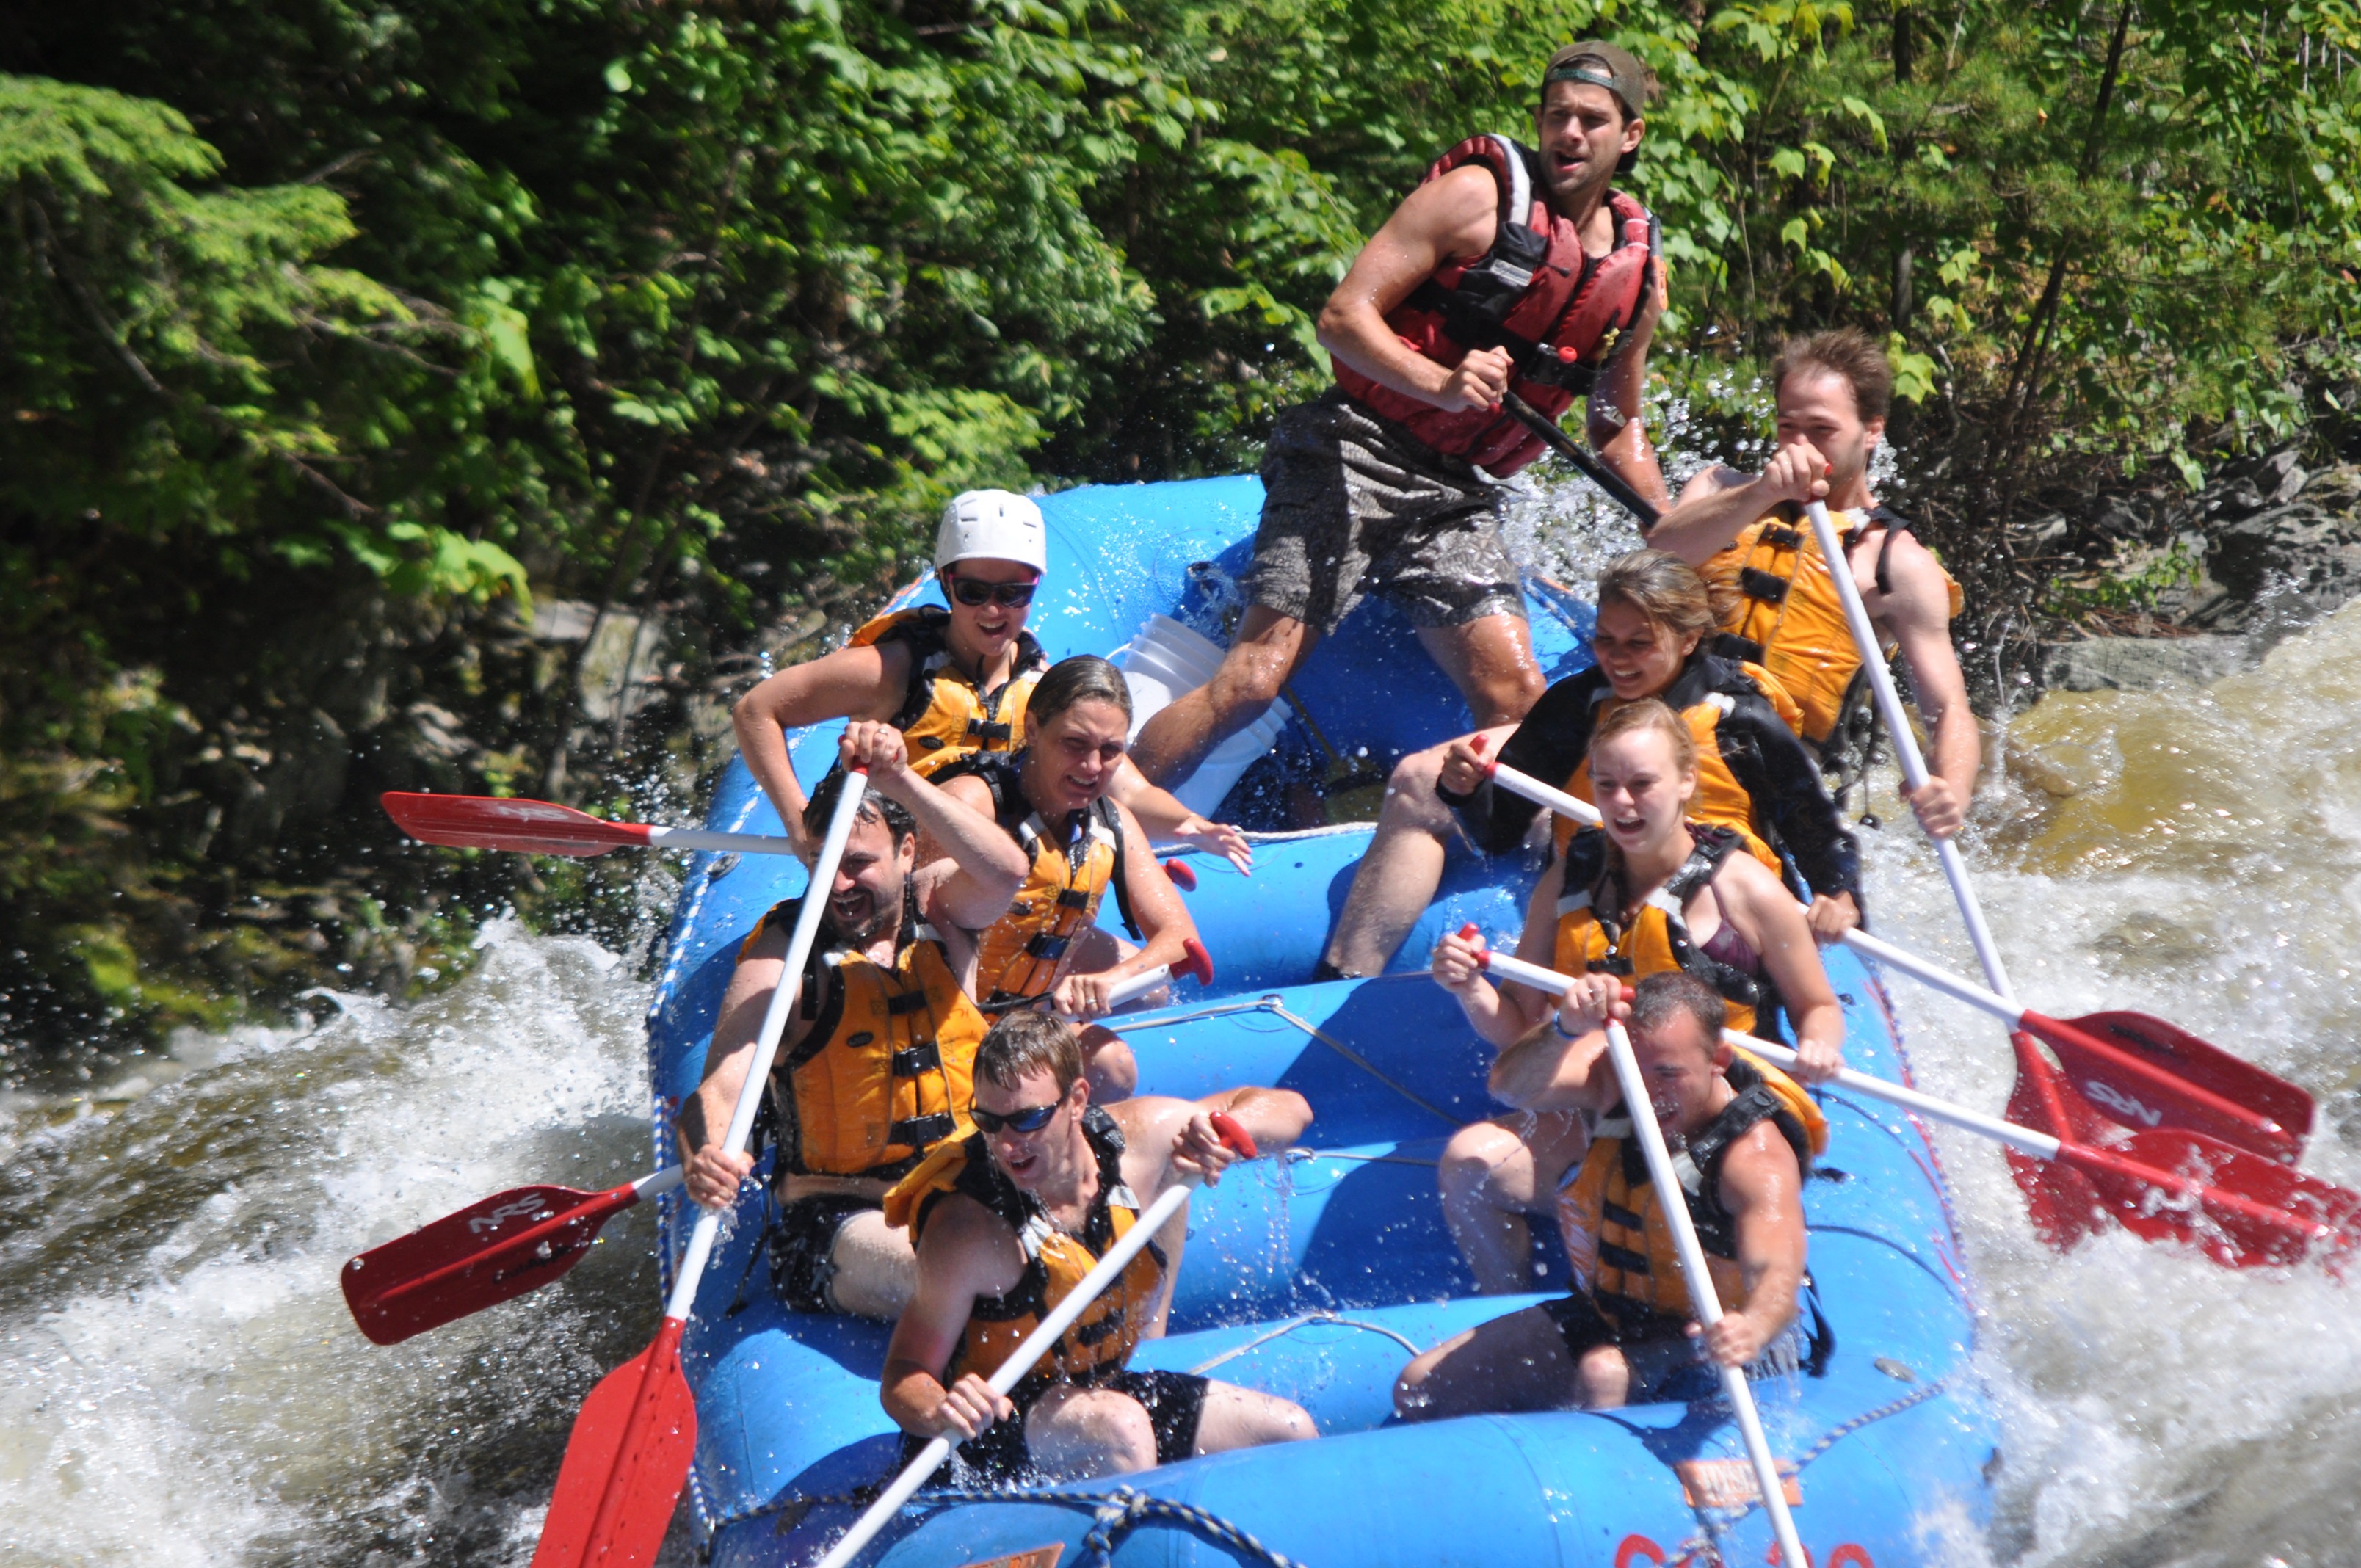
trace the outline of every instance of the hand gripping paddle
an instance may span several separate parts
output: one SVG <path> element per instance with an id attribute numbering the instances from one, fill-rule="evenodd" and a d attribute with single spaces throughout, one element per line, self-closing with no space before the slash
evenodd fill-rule
<path id="1" fill-rule="evenodd" d="M 695 1448 L 697 1410 L 679 1361 L 681 1341 L 723 1216 L 708 1210 L 698 1214 L 658 1332 L 647 1352 L 602 1378 L 577 1417 L 532 1568 L 638 1568 L 653 1561 L 668 1526 Z M 722 1147 L 733 1156 L 745 1148 L 788 1019 L 796 1006 L 805 969 L 844 848 L 866 791 L 866 770 L 851 769 L 836 804 L 790 938 L 781 979 L 774 987 Z"/>
<path id="2" fill-rule="evenodd" d="M 1158 1197 L 1090 1271 L 986 1380 L 994 1392 L 1005 1396 L 1056 1343 L 1081 1314 L 1121 1277 L 1122 1273 L 1171 1216 L 1186 1204 L 1202 1177 L 1191 1172 Z M 949 1457 L 953 1442 L 949 1437 L 931 1439 L 820 1561 L 816 1568 L 844 1568 Z M 1227 1114 L 1214 1113 L 1209 1118 L 1221 1140 L 1241 1158 L 1254 1159 L 1258 1152 L 1249 1134 Z"/>

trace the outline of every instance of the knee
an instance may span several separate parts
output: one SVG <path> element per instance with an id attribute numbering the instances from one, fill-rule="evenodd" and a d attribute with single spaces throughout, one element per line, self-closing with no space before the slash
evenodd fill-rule
<path id="1" fill-rule="evenodd" d="M 1388 820 L 1405 827 L 1421 827 L 1438 833 L 1449 831 L 1448 813 L 1436 791 L 1444 753 L 1444 748 L 1433 748 L 1405 756 L 1389 773 L 1381 815 Z"/>
<path id="2" fill-rule="evenodd" d="M 1392 1403 L 1396 1416 L 1407 1422 L 1423 1420 L 1432 1412 L 1433 1401 L 1429 1382 L 1444 1354 L 1444 1348 L 1439 1346 L 1415 1355 L 1399 1376 L 1392 1390 Z"/>
<path id="3" fill-rule="evenodd" d="M 1290 669 L 1285 660 L 1254 645 L 1242 644 L 1232 649 L 1213 678 L 1204 689 L 1206 699 L 1220 718 L 1257 714 L 1279 699 Z"/>
<path id="4" fill-rule="evenodd" d="M 1497 1144 L 1504 1135 L 1486 1123 L 1463 1128 L 1447 1142 L 1438 1160 L 1438 1186 L 1446 1202 L 1455 1205 L 1493 1201 L 1492 1187 L 1501 1154 Z"/>
<path id="5" fill-rule="evenodd" d="M 1158 1462 L 1157 1442 L 1151 1420 L 1144 1407 L 1127 1397 L 1108 1395 L 1090 1400 L 1085 1414 L 1084 1427 L 1091 1445 L 1099 1457 L 1099 1474 L 1131 1474 L 1153 1468 Z"/>
<path id="6" fill-rule="evenodd" d="M 1139 1076 L 1136 1056 L 1121 1037 L 1102 1027 L 1085 1034 L 1083 1040 L 1085 1074 L 1090 1085 L 1092 1102 L 1104 1105 L 1128 1098 L 1137 1091 Z M 1094 1044 L 1091 1035 L 1098 1036 Z"/>
<path id="7" fill-rule="evenodd" d="M 1583 1407 L 1593 1409 L 1620 1408 L 1628 1401 L 1630 1384 L 1630 1365 L 1621 1353 L 1611 1345 L 1600 1345 L 1587 1351 L 1577 1362 L 1576 1393 Z"/>
<path id="8" fill-rule="evenodd" d="M 1292 1401 L 1272 1397 L 1258 1444 L 1308 1440 L 1318 1436 L 1316 1424 L 1307 1410 Z"/>
<path id="9" fill-rule="evenodd" d="M 1529 661 L 1519 661 L 1484 671 L 1475 683 L 1476 690 L 1468 694 L 1480 727 L 1517 723 L 1537 704 L 1548 686 L 1539 668 Z"/>

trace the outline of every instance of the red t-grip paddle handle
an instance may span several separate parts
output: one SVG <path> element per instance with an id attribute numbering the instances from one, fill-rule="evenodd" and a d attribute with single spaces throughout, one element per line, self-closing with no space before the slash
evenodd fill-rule
<path id="1" fill-rule="evenodd" d="M 1258 1157 L 1258 1151 L 1253 1138 L 1240 1124 L 1225 1113 L 1212 1113 L 1209 1119 L 1215 1133 L 1224 1144 L 1242 1158 L 1252 1159 Z"/>

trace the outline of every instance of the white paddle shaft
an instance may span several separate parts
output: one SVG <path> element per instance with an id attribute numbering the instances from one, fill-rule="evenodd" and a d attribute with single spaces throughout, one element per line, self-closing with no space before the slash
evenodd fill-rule
<path id="1" fill-rule="evenodd" d="M 1607 1026 L 1609 1053 L 1635 1136 L 1639 1139 L 1661 1212 L 1671 1230 L 1696 1318 L 1708 1333 L 1724 1316 L 1682 1187 L 1675 1174 L 1649 1093 L 1627 1033 L 1619 1022 Z M 1731 1407 L 1784 1563 L 1806 1563 L 1786 1502 L 1775 1463 L 1743 1369 L 1716 1363 L 1725 1396 Z"/>
<path id="2" fill-rule="evenodd" d="M 1975 985 L 1920 958 L 1857 929 L 1846 932 L 1839 940 L 1848 948 L 1897 970 L 1953 998 L 1987 1012 L 2015 1028 L 2024 1016 L 2024 1010 L 2004 996 Z M 1594 826 L 1600 820 L 1597 808 L 1562 790 L 1555 789 L 1514 768 L 1494 762 L 1488 772 L 1495 784 L 1576 821 Z M 1502 959 L 1502 972 L 1507 973 L 1518 960 Z M 1550 976 L 1555 971 L 1537 970 Z M 1940 847 L 1950 849 L 1947 840 Z"/>
<path id="3" fill-rule="evenodd" d="M 1928 773 L 1903 708 L 1840 540 L 1825 504 L 1812 500 L 1806 509 L 1830 577 L 1838 594 L 1882 718 L 1891 737 L 1905 784 L 1913 793 L 1928 782 Z M 2015 995 L 1955 841 L 1938 838 L 1932 841 L 1990 987 L 2004 999 Z"/>
<path id="4" fill-rule="evenodd" d="M 864 769 L 848 770 L 798 911 L 782 972 L 760 1027 L 753 1058 L 749 1064 L 722 1147 L 732 1157 L 745 1149 L 788 1020 L 797 1003 L 807 962 L 827 905 L 833 881 L 869 783 Z M 665 1308 L 666 1319 L 687 1319 L 723 1216 L 721 1211 L 701 1210 Z"/>
<path id="5" fill-rule="evenodd" d="M 1005 1396 L 1022 1379 L 1091 1304 L 1112 1285 L 1165 1223 L 1188 1201 L 1200 1179 L 1191 1172 L 1156 1199 L 1084 1277 L 1034 1330 L 987 1380 L 994 1393 Z M 953 1440 L 939 1436 L 928 1442 L 818 1563 L 816 1568 L 844 1568 L 949 1457 Z"/>
<path id="6" fill-rule="evenodd" d="M 1849 1069 L 1839 1071 L 1833 1083 L 1922 1114 L 1943 1124 L 1994 1139 L 2036 1157 L 2051 1160 L 2058 1154 L 2059 1140 L 2022 1126 Z M 1574 978 L 1507 954 L 1488 951 L 1481 956 L 1486 970 L 1553 995 L 1562 995 Z M 1784 1069 L 1794 1066 L 1797 1054 L 1787 1047 L 1726 1029 L 1723 1037 L 1733 1047 L 1751 1053 Z"/>
<path id="7" fill-rule="evenodd" d="M 1170 977 L 1170 965 L 1158 965 L 1123 980 L 1111 987 L 1106 1001 L 1107 1008 L 1110 1012 L 1125 1005 L 1167 983 Z M 1073 1015 L 1060 1013 L 1059 1016 L 1071 1022 L 1078 1021 Z"/>
<path id="8" fill-rule="evenodd" d="M 646 841 L 653 847 L 683 850 L 788 855 L 796 853 L 791 839 L 785 837 L 727 832 L 675 827 L 651 826 Z"/>

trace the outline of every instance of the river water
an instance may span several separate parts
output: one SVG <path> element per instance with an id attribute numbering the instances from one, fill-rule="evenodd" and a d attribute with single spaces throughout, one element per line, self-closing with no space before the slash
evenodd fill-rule
<path id="1" fill-rule="evenodd" d="M 478 967 L 445 994 L 408 1008 L 325 997 L 315 1026 L 188 1039 L 103 1081 L 23 1091 L 0 1102 L 0 1564 L 523 1564 L 577 1406 L 598 1374 L 644 1345 L 657 1317 L 647 1213 L 622 1215 L 585 1263 L 557 1286 L 390 1350 L 369 1347 L 349 1325 L 335 1283 L 346 1256 L 475 1198 L 527 1180 L 603 1187 L 642 1169 L 647 1154 L 639 961 L 500 922 L 486 930 Z M 2361 913 L 2361 606 L 2283 643 L 2262 668 L 2197 694 L 2050 696 L 2008 727 L 2018 762 L 1980 805 L 1967 852 L 2021 994 L 2048 1013 L 2135 1006 L 2171 1017 L 2313 1090 L 2323 1111 L 2306 1168 L 2361 1186 L 2361 1097 L 2349 930 Z M 2115 1230 L 2061 1257 L 2035 1242 L 2004 1164 L 1991 1146 L 1957 1135 L 1944 1139 L 1983 1308 L 1982 1367 L 2006 1427 L 2000 1527 L 1982 1538 L 1928 1520 L 1930 1563 L 2260 1565 L 2353 1563 L 2361 1533 L 2361 1341 L 2349 1292 L 2311 1269 L 2231 1272 Z M 1923 1088 L 1998 1112 L 2012 1072 L 1998 1027 L 1899 981 L 1894 988 Z M 1965 970 L 1973 965 L 1931 858 L 1911 829 L 1870 835 L 1871 895 L 1882 929 Z M 689 1560 L 677 1529 L 666 1559 Z"/>

